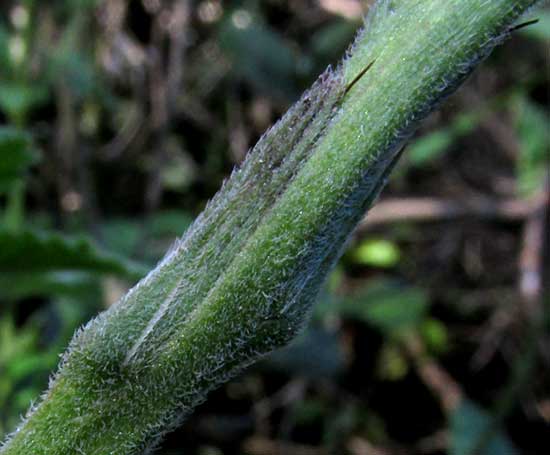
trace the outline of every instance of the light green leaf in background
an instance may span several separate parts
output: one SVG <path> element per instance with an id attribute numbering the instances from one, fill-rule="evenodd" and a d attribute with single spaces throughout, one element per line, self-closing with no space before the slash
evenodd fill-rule
<path id="1" fill-rule="evenodd" d="M 550 165 L 550 112 L 542 107 L 528 100 L 526 96 L 518 96 L 514 106 L 516 114 L 516 130 L 521 150 L 517 164 L 517 168 L 519 192 L 524 195 L 528 195 L 537 189 L 541 187 L 542 181 Z"/>
<path id="2" fill-rule="evenodd" d="M 371 239 L 373 238 L 362 241 L 354 250 L 351 255 L 354 262 L 361 265 L 383 268 L 389 268 L 397 265 L 401 257 L 399 248 L 395 243 L 385 239 Z"/>
<path id="3" fill-rule="evenodd" d="M 15 82 L 11 83 L 3 82 L 0 85 L 0 108 L 13 124 L 20 125 L 22 124 L 29 111 L 47 102 L 49 97 L 49 92 L 47 87 L 38 83 L 30 85 L 30 84 Z"/>
<path id="4" fill-rule="evenodd" d="M 440 157 L 459 139 L 474 130 L 484 117 L 482 112 L 468 112 L 457 115 L 453 120 L 449 126 L 424 135 L 412 142 L 407 151 L 407 160 L 413 166 L 419 166 L 424 165 Z"/>

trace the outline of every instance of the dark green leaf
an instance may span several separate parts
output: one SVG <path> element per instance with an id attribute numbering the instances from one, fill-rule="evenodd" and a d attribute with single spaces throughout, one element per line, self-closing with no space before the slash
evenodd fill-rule
<path id="1" fill-rule="evenodd" d="M 450 442 L 450 455 L 495 455 L 513 455 L 518 453 L 516 448 L 502 431 L 497 430 L 488 436 L 488 441 L 483 451 L 474 451 L 478 448 L 478 444 L 485 438 L 486 431 L 491 431 L 491 424 L 492 420 L 490 415 L 476 404 L 468 400 L 464 400 L 452 414 L 450 418 L 451 441 Z"/>
<path id="2" fill-rule="evenodd" d="M 377 328 L 381 331 L 390 334 L 399 332 L 404 329 L 417 328 L 426 318 L 429 303 L 427 295 L 423 290 L 416 288 L 403 288 L 386 281 L 372 282 L 368 287 L 355 296 L 348 298 L 341 302 L 332 305 L 332 311 L 339 313 L 343 317 L 362 321 Z"/>
<path id="3" fill-rule="evenodd" d="M 0 296 L 14 300 L 34 296 L 67 296 L 82 297 L 89 294 L 94 291 L 97 286 L 97 282 L 91 274 L 87 272 L 58 271 L 48 272 L 40 272 L 2 273 L 0 276 Z"/>
<path id="4" fill-rule="evenodd" d="M 35 150 L 31 148 L 31 138 L 27 133 L 10 127 L 0 127 L 0 192 L 6 191 L 15 181 L 22 177 L 27 168 L 38 161 L 39 155 Z"/>
<path id="5" fill-rule="evenodd" d="M 344 354 L 337 337 L 335 333 L 331 333 L 315 328 L 309 328 L 301 337 L 284 349 L 279 350 L 270 355 L 266 362 L 268 366 L 274 369 L 312 378 L 333 377 L 341 371 L 344 365 Z"/>
<path id="6" fill-rule="evenodd" d="M 144 235 L 142 224 L 130 219 L 113 219 L 105 222 L 100 226 L 102 243 L 107 250 L 122 255 L 126 257 L 130 257 L 134 255 L 138 246 Z"/>
<path id="7" fill-rule="evenodd" d="M 4 26 L 0 22 L 0 74 L 4 78 L 6 78 L 11 70 L 11 59 L 9 53 L 9 49 L 8 45 L 9 39 L 9 34 Z"/>
<path id="8" fill-rule="evenodd" d="M 0 231 L 0 274 L 25 274 L 41 272 L 64 271 L 85 271 L 99 273 L 110 273 L 132 278 L 136 278 L 142 275 L 145 270 L 142 266 L 130 262 L 118 257 L 103 252 L 99 249 L 86 237 L 70 238 L 49 232 L 38 232 L 28 230 L 16 233 Z"/>
<path id="9" fill-rule="evenodd" d="M 157 212 L 148 220 L 147 226 L 150 236 L 154 238 L 170 236 L 170 237 L 181 236 L 191 224 L 194 218 L 188 213 L 178 210 L 166 210 Z"/>
<path id="10" fill-rule="evenodd" d="M 252 12 L 245 9 L 237 9 L 230 13 L 222 23 L 219 34 L 220 44 L 230 58 L 233 64 L 233 70 L 240 76 L 258 88 L 274 95 L 283 95 L 289 98 L 295 98 L 297 94 L 293 83 L 296 70 L 296 59 L 293 52 L 284 40 L 274 31 L 264 24 Z"/>
<path id="11" fill-rule="evenodd" d="M 311 41 L 311 46 L 313 53 L 325 63 L 327 64 L 331 62 L 345 51 L 349 44 L 352 40 L 358 28 L 358 24 L 342 19 L 337 19 L 323 27 L 312 36 Z"/>

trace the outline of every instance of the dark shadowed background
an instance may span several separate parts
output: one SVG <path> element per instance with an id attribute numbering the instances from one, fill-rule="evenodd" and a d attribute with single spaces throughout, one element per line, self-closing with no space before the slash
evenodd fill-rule
<path id="1" fill-rule="evenodd" d="M 276 353 L 210 395 L 183 427 L 169 436 L 158 453 L 210 455 L 437 454 L 550 454 L 550 227 L 550 9 L 533 10 L 527 19 L 538 18 L 539 22 L 516 31 L 424 125 L 412 141 L 379 202 L 354 235 L 347 251 L 323 290 L 310 327 L 292 347 Z M 370 5 L 358 0 L 250 0 L 222 2 L 214 0 L 75 0 L 53 1 L 2 1 L 0 12 L 0 437 L 13 430 L 30 403 L 38 398 L 75 328 L 114 302 L 159 260 L 176 237 L 181 235 L 264 130 L 276 120 L 328 64 L 338 63 Z"/>

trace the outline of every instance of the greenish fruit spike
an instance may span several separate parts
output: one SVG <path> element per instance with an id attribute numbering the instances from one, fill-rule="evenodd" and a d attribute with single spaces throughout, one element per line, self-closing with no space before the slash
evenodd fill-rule
<path id="1" fill-rule="evenodd" d="M 306 323 L 320 285 L 344 248 L 348 236 L 382 189 L 402 147 L 419 121 L 438 105 L 508 33 L 514 22 L 536 0 L 378 0 L 343 63 L 335 70 L 328 69 L 276 125 L 266 133 L 184 236 L 157 266 L 119 302 L 77 331 L 47 392 L 0 451 L 2 455 L 46 454 L 129 455 L 151 452 L 163 434 L 180 423 L 209 392 L 261 356 L 289 342 Z"/>

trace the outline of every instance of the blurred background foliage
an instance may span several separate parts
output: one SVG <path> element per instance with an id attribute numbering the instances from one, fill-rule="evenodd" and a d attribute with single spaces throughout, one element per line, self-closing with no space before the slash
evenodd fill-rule
<path id="1" fill-rule="evenodd" d="M 321 296 L 312 323 L 301 338 L 214 393 L 183 427 L 169 436 L 159 454 L 470 454 L 549 453 L 550 409 L 549 261 L 550 65 L 550 9 L 530 12 L 540 22 L 517 31 L 423 127 L 413 140 L 378 205 L 359 228 Z M 0 436 L 14 429 L 23 413 L 44 388 L 74 330 L 99 311 L 111 305 L 159 259 L 176 237 L 182 234 L 244 154 L 328 64 L 335 63 L 345 51 L 370 4 L 356 0 L 247 0 L 222 2 L 215 0 L 77 0 L 51 1 L 3 1 L 0 18 Z"/>

